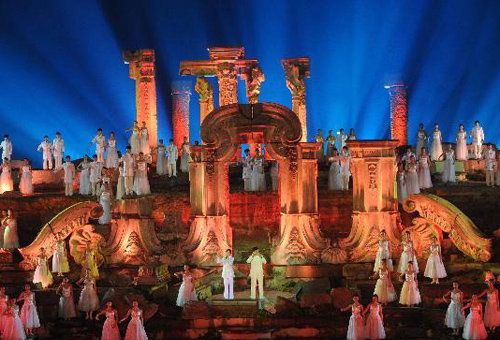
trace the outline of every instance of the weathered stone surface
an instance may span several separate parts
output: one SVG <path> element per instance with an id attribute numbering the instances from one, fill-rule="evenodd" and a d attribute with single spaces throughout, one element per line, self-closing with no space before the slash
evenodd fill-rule
<path id="1" fill-rule="evenodd" d="M 278 296 L 275 305 L 275 307 L 277 314 L 285 314 L 289 316 L 297 315 L 300 314 L 300 305 L 293 301 L 289 299 L 284 298 L 280 296 Z"/>
<path id="2" fill-rule="evenodd" d="M 346 279 L 351 280 L 365 280 L 369 278 L 373 273 L 373 264 L 369 263 L 356 263 L 358 264 L 352 263 L 354 264 L 347 264 L 343 266 L 343 275 Z"/>
<path id="3" fill-rule="evenodd" d="M 185 319 L 208 319 L 210 316 L 210 311 L 209 307 L 207 303 L 203 301 L 191 301 L 185 305 L 184 306 L 182 312 L 182 318 Z"/>
<path id="4" fill-rule="evenodd" d="M 338 288 L 333 288 L 330 293 L 333 304 L 337 309 L 343 308 L 352 303 L 352 298 L 356 295 L 360 295 L 359 291 L 347 288 L 341 287 L 336 287 Z"/>
<path id="5" fill-rule="evenodd" d="M 331 297 L 329 294 L 323 293 L 306 293 L 301 295 L 300 300 L 300 306 L 303 308 L 308 308 L 316 305 L 329 304 L 331 303 Z"/>

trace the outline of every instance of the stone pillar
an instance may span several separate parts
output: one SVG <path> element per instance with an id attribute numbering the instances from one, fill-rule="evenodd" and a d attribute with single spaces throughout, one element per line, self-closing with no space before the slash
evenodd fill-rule
<path id="1" fill-rule="evenodd" d="M 219 88 L 219 106 L 228 105 L 238 103 L 238 74 L 236 69 L 234 63 L 225 62 L 217 65 L 217 73 Z"/>
<path id="2" fill-rule="evenodd" d="M 398 140 L 398 146 L 408 145 L 408 111 L 407 92 L 407 88 L 404 84 L 398 83 L 385 84 L 385 88 L 389 90 L 390 104 L 391 128 L 391 139 Z"/>
<path id="3" fill-rule="evenodd" d="M 195 87 L 195 91 L 199 94 L 200 114 L 200 126 L 207 115 L 214 110 L 213 86 L 206 78 L 202 76 L 198 76 Z"/>
<path id="4" fill-rule="evenodd" d="M 265 76 L 262 71 L 259 65 L 255 64 L 250 67 L 247 72 L 242 74 L 242 78 L 246 81 L 246 90 L 247 100 L 249 104 L 255 104 L 259 102 L 259 98 L 261 86 L 261 82 L 265 81 Z"/>
<path id="5" fill-rule="evenodd" d="M 183 138 L 186 137 L 190 140 L 189 120 L 189 115 L 190 111 L 189 108 L 191 92 L 190 91 L 191 83 L 188 81 L 176 81 L 172 83 L 172 113 L 173 135 L 174 142 L 178 146 L 179 150 L 183 143 Z"/>
<path id="6" fill-rule="evenodd" d="M 310 58 L 292 58 L 290 59 L 283 59 L 281 62 L 285 73 L 287 86 L 292 95 L 292 111 L 298 115 L 302 128 L 302 142 L 307 142 L 307 121 L 306 102 L 305 95 L 306 97 L 305 79 L 310 77 Z"/>
<path id="7" fill-rule="evenodd" d="M 150 147 L 157 147 L 157 105 L 156 98 L 155 75 L 155 51 L 151 49 L 131 51 L 124 51 L 123 56 L 124 62 L 129 65 L 129 70 L 130 78 L 136 80 L 136 106 L 137 112 L 136 119 L 140 125 L 145 122 L 148 129 L 149 141 Z"/>
<path id="8" fill-rule="evenodd" d="M 353 223 L 351 232 L 348 238 L 341 240 L 340 247 L 350 252 L 350 260 L 354 262 L 372 262 L 375 258 L 378 247 L 379 233 L 384 228 L 395 250 L 400 241 L 400 232 L 398 224 L 398 216 L 395 189 L 395 152 L 398 142 L 393 140 L 372 140 L 370 141 L 347 141 L 351 154 L 351 171 L 353 179 L 353 213 L 352 217 Z"/>

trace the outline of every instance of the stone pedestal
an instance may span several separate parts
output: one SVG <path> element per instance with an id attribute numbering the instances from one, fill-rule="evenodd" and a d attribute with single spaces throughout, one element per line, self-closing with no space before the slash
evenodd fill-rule
<path id="1" fill-rule="evenodd" d="M 190 89 L 191 83 L 188 81 L 177 81 L 172 83 L 172 114 L 173 136 L 174 141 L 178 148 L 180 149 L 183 143 L 184 136 L 190 140 L 189 120 L 190 114 L 190 99 L 191 93 Z"/>
<path id="2" fill-rule="evenodd" d="M 391 83 L 384 86 L 389 91 L 390 103 L 391 131 L 391 139 L 398 140 L 398 146 L 408 145 L 408 113 L 407 90 L 406 84 L 398 83 Z"/>

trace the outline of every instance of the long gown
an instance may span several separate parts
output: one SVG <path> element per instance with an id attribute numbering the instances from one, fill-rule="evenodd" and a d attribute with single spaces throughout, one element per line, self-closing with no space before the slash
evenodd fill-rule
<path id="1" fill-rule="evenodd" d="M 460 296 L 460 292 L 451 291 L 450 299 L 450 303 L 448 306 L 445 318 L 445 325 L 449 328 L 454 329 L 458 329 L 463 327 L 465 322 L 465 317 L 463 311 L 461 310 L 462 306 Z"/>
<path id="2" fill-rule="evenodd" d="M 442 177 L 442 182 L 445 183 L 449 182 L 451 183 L 455 183 L 456 181 L 455 173 L 454 156 L 454 150 L 450 150 L 445 153 L 445 158 L 446 156 Z"/>
<path id="3" fill-rule="evenodd" d="M 29 165 L 23 165 L 22 168 L 21 178 L 19 186 L 19 189 L 22 195 L 29 195 L 33 193 L 32 174 L 31 169 Z"/>
<path id="4" fill-rule="evenodd" d="M 370 313 L 366 321 L 365 335 L 367 339 L 385 339 L 386 335 L 382 320 L 380 316 L 380 304 L 375 305 L 371 304 L 369 308 Z"/>
<path id="5" fill-rule="evenodd" d="M 423 130 L 419 130 L 417 134 L 417 140 L 416 153 L 416 157 L 418 158 L 420 157 L 422 148 L 427 147 L 426 138 L 427 135 L 425 131 Z"/>
<path id="6" fill-rule="evenodd" d="M 390 273 L 386 268 L 385 270 L 381 268 L 379 271 L 379 277 L 377 280 L 374 291 L 374 294 L 378 295 L 379 303 L 389 303 L 394 301 L 397 299 L 397 295 L 393 285 L 390 278 Z"/>
<path id="7" fill-rule="evenodd" d="M 468 158 L 468 151 L 466 139 L 467 139 L 467 132 L 465 131 L 460 132 L 459 130 L 456 135 L 456 159 L 459 160 L 467 160 Z"/>
<path id="8" fill-rule="evenodd" d="M 400 257 L 398 269 L 398 273 L 402 274 L 407 272 L 406 271 L 408 266 L 408 262 L 411 261 L 413 265 L 413 268 L 416 273 L 420 272 L 419 271 L 418 263 L 414 246 L 412 241 L 403 241 L 401 243 L 403 250 Z"/>
<path id="9" fill-rule="evenodd" d="M 485 308 L 484 317 L 484 323 L 485 327 L 491 328 L 496 327 L 500 327 L 500 311 L 498 310 L 499 306 L 498 295 L 498 290 L 493 291 L 492 294 L 489 290 L 487 293 L 487 300 Z"/>
<path id="10" fill-rule="evenodd" d="M 108 191 L 104 191 L 100 194 L 100 198 L 99 202 L 101 205 L 103 209 L 103 213 L 101 217 L 99 219 L 99 224 L 109 224 L 111 220 L 111 196 L 109 192 Z"/>
<path id="11" fill-rule="evenodd" d="M 340 158 L 341 157 L 338 156 L 334 157 L 330 157 L 329 160 L 331 162 L 328 177 L 328 190 L 342 190 L 342 184 L 341 169 Z"/>
<path id="12" fill-rule="evenodd" d="M 129 140 L 129 143 L 131 147 L 131 150 L 132 154 L 137 155 L 139 154 L 140 150 L 139 130 L 139 128 L 137 127 L 133 127 L 132 130 L 132 134 Z"/>
<path id="13" fill-rule="evenodd" d="M 406 181 L 407 191 L 408 195 L 419 194 L 420 192 L 419 180 L 417 170 L 417 165 L 415 164 L 409 164 L 406 176 Z"/>
<path id="14" fill-rule="evenodd" d="M 398 202 L 399 204 L 403 204 L 404 198 L 405 200 L 408 196 L 406 182 L 406 176 L 404 172 L 398 172 L 397 175 L 397 188 Z"/>
<path id="15" fill-rule="evenodd" d="M 181 148 L 182 152 L 181 158 L 180 161 L 180 171 L 185 173 L 188 172 L 189 172 L 189 162 L 191 161 L 190 152 L 190 144 L 188 143 L 183 143 Z"/>
<path id="16" fill-rule="evenodd" d="M 57 273 L 66 273 L 70 271 L 66 251 L 65 242 L 64 240 L 60 240 L 56 242 L 56 248 L 52 258 L 52 272 Z"/>
<path id="17" fill-rule="evenodd" d="M 134 192 L 138 195 L 147 195 L 151 193 L 148 178 L 148 174 L 147 170 L 148 170 L 146 161 L 138 161 L 137 164 L 137 170 L 136 175 L 134 178 Z"/>
<path id="18" fill-rule="evenodd" d="M 392 273 L 393 269 L 393 263 L 391 258 L 390 241 L 388 240 L 379 240 L 379 247 L 377 251 L 374 267 L 374 272 L 378 272 L 381 267 L 381 263 L 382 259 L 386 259 L 387 261 L 387 266 L 388 268 Z"/>
<path id="19" fill-rule="evenodd" d="M 58 314 L 59 317 L 65 319 L 72 318 L 76 317 L 76 313 L 75 306 L 71 292 L 71 287 L 65 287 L 63 286 L 61 291 L 61 295 L 59 299 Z"/>
<path id="20" fill-rule="evenodd" d="M 116 315 L 116 311 L 110 311 L 112 312 L 106 311 L 106 314 L 105 312 L 106 319 L 104 323 L 102 333 L 101 340 L 119 340 L 120 338 L 120 334 L 115 315 Z"/>
<path id="21" fill-rule="evenodd" d="M 407 305 L 407 306 L 419 304 L 421 303 L 421 296 L 418 288 L 417 275 L 415 272 L 411 273 L 406 272 L 405 275 L 405 281 L 402 288 L 401 293 L 400 299 L 399 303 L 403 305 Z"/>
<path id="22" fill-rule="evenodd" d="M 252 191 L 265 191 L 266 189 L 266 182 L 264 170 L 263 158 L 261 157 L 257 157 L 252 160 L 253 165 L 252 168 L 251 181 L 251 185 Z"/>
<path id="23" fill-rule="evenodd" d="M 148 340 L 148 338 L 143 325 L 141 321 L 142 310 L 138 309 L 137 311 L 131 310 L 131 319 L 127 327 L 126 334 L 124 340 Z"/>
<path id="24" fill-rule="evenodd" d="M 157 149 L 157 150 L 156 173 L 161 176 L 167 174 L 167 160 L 165 152 L 166 152 L 166 148 L 164 145 L 160 145 Z"/>
<path id="25" fill-rule="evenodd" d="M 183 274 L 183 281 L 179 289 L 176 305 L 182 307 L 187 303 L 190 301 L 196 301 L 197 299 L 197 295 L 195 289 L 194 290 L 193 279 L 191 275 L 189 275 Z"/>
<path id="26" fill-rule="evenodd" d="M 32 291 L 29 296 L 25 295 L 23 305 L 21 311 L 21 321 L 25 328 L 31 329 L 40 327 L 40 324 L 36 306 L 34 303 L 34 294 Z"/>
<path id="27" fill-rule="evenodd" d="M 5 313 L 7 310 L 7 304 L 9 299 L 7 295 L 3 295 L 5 296 L 0 297 L 0 332 L 2 332 L 5 326 L 7 319 L 6 321 L 7 315 L 6 317 Z"/>
<path id="28" fill-rule="evenodd" d="M 463 333 L 462 338 L 468 340 L 478 340 L 487 339 L 488 335 L 483 322 L 482 315 L 481 317 L 482 304 L 478 303 L 475 306 L 471 305 L 469 313 L 465 321 Z"/>
<path id="29" fill-rule="evenodd" d="M 149 141 L 148 132 L 147 128 L 143 127 L 142 129 L 141 127 L 140 142 L 140 152 L 143 152 L 144 155 L 148 155 L 150 154 L 150 150 Z"/>
<path id="30" fill-rule="evenodd" d="M 119 167 L 119 173 L 117 185 L 116 195 L 116 199 L 122 199 L 122 198 L 125 194 L 125 180 L 123 174 L 123 167 Z"/>
<path id="31" fill-rule="evenodd" d="M 361 305 L 355 306 L 353 303 L 352 308 L 352 314 L 350 318 L 349 323 L 347 334 L 347 340 L 365 340 L 364 324 L 362 316 L 363 306 Z"/>
<path id="32" fill-rule="evenodd" d="M 39 255 L 37 261 L 37 265 L 34 273 L 33 282 L 34 284 L 41 283 L 43 288 L 45 288 L 49 286 L 53 283 L 53 277 L 48 267 L 47 260 L 48 260 L 46 256 Z"/>
<path id="33" fill-rule="evenodd" d="M 0 177 L 0 194 L 2 194 L 5 192 L 9 191 L 13 191 L 13 183 L 11 171 L 11 166 L 10 164 L 6 165 L 2 164 L 1 166 L 2 170 Z"/>
<path id="34" fill-rule="evenodd" d="M 19 243 L 17 229 L 17 221 L 16 219 L 11 217 L 6 220 L 5 225 L 3 243 L 3 248 L 10 249 L 20 248 L 19 247 Z"/>
<path id="35" fill-rule="evenodd" d="M 108 142 L 107 154 L 106 159 L 106 167 L 109 168 L 117 168 L 118 166 L 118 157 L 116 139 L 109 139 Z"/>
<path id="36" fill-rule="evenodd" d="M 424 276 L 430 278 L 443 278 L 447 276 L 445 268 L 441 258 L 441 249 L 439 245 L 434 245 L 434 244 L 430 246 L 430 251 L 431 253 L 427 261 L 426 267 L 425 269 Z"/>
<path id="37" fill-rule="evenodd" d="M 87 278 L 84 281 L 84 287 L 80 294 L 78 305 L 78 310 L 85 312 L 96 311 L 99 307 L 99 299 L 96 291 L 95 284 L 95 280 Z"/>
<path id="38" fill-rule="evenodd" d="M 418 175 L 419 185 L 420 189 L 425 189 L 430 188 L 433 186 L 431 178 L 430 167 L 427 156 L 421 156 L 419 159 L 419 168 Z"/>
<path id="39" fill-rule="evenodd" d="M 438 129 L 438 131 L 433 131 L 433 140 L 431 146 L 431 151 L 430 156 L 432 161 L 437 161 L 440 156 L 441 156 L 443 152 L 441 138 L 441 133 Z"/>
<path id="40" fill-rule="evenodd" d="M 19 316 L 19 308 L 17 305 L 13 305 L 7 310 L 5 320 L 6 320 L 1 339 L 4 340 L 25 340 L 26 336 L 23 325 Z"/>
<path id="41" fill-rule="evenodd" d="M 83 162 L 80 164 L 81 168 L 80 179 L 79 194 L 82 195 L 91 195 L 92 192 L 90 180 L 90 163 L 86 162 Z"/>

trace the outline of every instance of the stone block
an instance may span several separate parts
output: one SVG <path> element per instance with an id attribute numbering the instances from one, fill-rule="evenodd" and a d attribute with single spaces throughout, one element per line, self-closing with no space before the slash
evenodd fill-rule
<path id="1" fill-rule="evenodd" d="M 352 298 L 356 295 L 360 296 L 360 292 L 352 289 L 341 287 L 337 287 L 332 289 L 330 293 L 331 299 L 335 308 L 339 309 L 348 306 L 351 302 L 352 304 Z"/>
<path id="2" fill-rule="evenodd" d="M 318 305 L 331 304 L 331 298 L 330 294 L 324 293 L 305 293 L 301 295 L 300 300 L 300 304 L 301 308 L 309 308 L 313 306 Z"/>
<path id="3" fill-rule="evenodd" d="M 210 317 L 210 312 L 209 307 L 207 303 L 203 301 L 191 301 L 184 305 L 182 312 L 182 318 L 185 319 L 209 319 Z"/>
<path id="4" fill-rule="evenodd" d="M 352 264 L 347 264 L 343 266 L 342 274 L 346 279 L 351 280 L 365 280 L 369 278 L 373 273 L 373 264 L 369 263 L 354 263 Z"/>
<path id="5" fill-rule="evenodd" d="M 289 299 L 284 298 L 278 295 L 275 305 L 276 312 L 279 314 L 286 314 L 287 316 L 291 316 L 300 314 L 300 305 L 293 301 Z"/>

